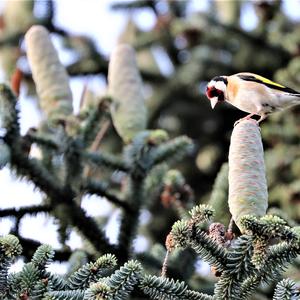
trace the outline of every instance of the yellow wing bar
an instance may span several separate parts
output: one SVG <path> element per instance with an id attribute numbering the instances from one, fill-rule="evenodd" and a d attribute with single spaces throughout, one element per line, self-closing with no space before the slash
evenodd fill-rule
<path id="1" fill-rule="evenodd" d="M 258 75 L 254 74 L 256 75 L 252 75 L 255 77 L 259 80 L 269 85 L 272 85 L 277 86 L 283 88 L 284 88 L 286 87 L 282 85 L 272 81 L 262 76 Z"/>

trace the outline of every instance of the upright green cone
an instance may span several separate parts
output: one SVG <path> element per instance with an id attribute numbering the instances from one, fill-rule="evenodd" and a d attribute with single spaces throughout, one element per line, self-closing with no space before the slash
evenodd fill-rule
<path id="1" fill-rule="evenodd" d="M 232 133 L 229 154 L 229 208 L 235 222 L 242 232 L 243 230 L 239 223 L 242 216 L 247 215 L 263 216 L 266 212 L 268 204 L 268 196 L 267 185 L 264 161 L 264 153 L 259 126 L 252 120 L 245 120 L 247 121 L 242 121 L 235 126 Z"/>
<path id="2" fill-rule="evenodd" d="M 30 26 L 36 22 L 36 19 L 33 12 L 34 6 L 35 1 L 31 0 L 22 1 L 10 0 L 1 1 L 4 5 L 2 13 L 3 21 L 4 25 L 4 35 L 8 36 L 15 34 L 19 34 L 26 31 Z"/>
<path id="3" fill-rule="evenodd" d="M 63 119 L 73 113 L 72 102 L 72 95 L 69 83 L 69 79 L 66 70 L 59 60 L 58 55 L 47 30 L 44 26 L 34 25 L 26 32 L 25 39 L 27 47 L 27 53 L 28 61 L 32 71 L 32 75 L 35 83 L 38 96 L 39 96 L 41 108 L 52 121 Z"/>
<path id="4" fill-rule="evenodd" d="M 111 113 L 114 125 L 118 133 L 126 144 L 130 142 L 135 135 L 139 132 L 146 129 L 147 113 L 142 90 L 142 80 L 137 67 L 136 58 L 134 49 L 130 46 L 125 44 L 121 44 L 116 47 L 111 56 L 108 75 L 109 89 L 109 93 L 112 98 Z"/>

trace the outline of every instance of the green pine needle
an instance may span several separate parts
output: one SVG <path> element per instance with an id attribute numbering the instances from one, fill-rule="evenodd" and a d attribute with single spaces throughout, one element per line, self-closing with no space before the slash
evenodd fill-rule
<path id="1" fill-rule="evenodd" d="M 273 298 L 273 300 L 288 300 L 295 299 L 295 300 L 300 298 L 300 292 L 297 288 L 294 281 L 293 281 L 289 279 L 283 279 L 283 280 L 279 282 L 276 286 Z"/>
<path id="2" fill-rule="evenodd" d="M 134 288 L 138 283 L 140 279 L 140 274 L 142 270 L 140 263 L 136 261 L 131 260 L 113 274 L 111 276 L 108 281 L 108 285 L 110 288 L 112 293 L 111 294 L 114 300 L 123 300 L 127 299 Z"/>
<path id="3" fill-rule="evenodd" d="M 72 290 L 70 291 L 55 291 L 47 293 L 43 299 L 44 300 L 82 300 L 84 297 L 84 291 L 80 290 Z"/>
<path id="4" fill-rule="evenodd" d="M 16 257 L 16 256 L 21 254 L 22 250 L 22 248 L 17 237 L 16 237 L 13 235 L 9 234 L 5 236 L 0 238 L 0 248 L 1 252 L 3 252 L 6 257 L 12 258 Z"/>
<path id="5" fill-rule="evenodd" d="M 44 244 L 45 245 L 41 245 L 35 252 L 33 256 L 31 261 L 37 268 L 41 270 L 46 268 L 48 264 L 50 264 L 51 263 L 54 256 L 54 251 L 50 245 Z"/>
<path id="6" fill-rule="evenodd" d="M 139 286 L 145 294 L 154 299 L 178 300 L 184 299 L 184 294 L 187 288 L 186 284 L 184 282 L 176 281 L 175 280 L 161 277 L 147 275 L 143 277 Z"/>

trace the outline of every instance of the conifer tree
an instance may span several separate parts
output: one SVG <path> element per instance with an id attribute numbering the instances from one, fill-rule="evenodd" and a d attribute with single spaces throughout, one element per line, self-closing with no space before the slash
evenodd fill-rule
<path id="1" fill-rule="evenodd" d="M 210 1 L 208 11 L 204 13 L 191 12 L 189 1 L 169 1 L 143 0 L 115 2 L 111 8 L 129 15 L 142 10 L 150 11 L 156 21 L 150 31 L 142 31 L 131 17 L 110 57 L 106 57 L 89 36 L 75 36 L 55 24 L 56 7 L 52 2 L 6 0 L 1 19 L 0 46 L 1 69 L 6 81 L 0 84 L 0 168 L 8 168 L 17 177 L 32 183 L 42 196 L 41 204 L 0 210 L 0 218 L 10 218 L 13 224 L 9 234 L 0 236 L 0 299 L 69 300 L 127 300 L 159 299 L 186 300 L 300 299 L 299 278 L 300 229 L 299 196 L 300 153 L 299 148 L 299 107 L 272 116 L 259 127 L 255 120 L 245 120 L 232 127 L 242 113 L 225 106 L 212 112 L 204 94 L 206 84 L 213 76 L 243 71 L 256 72 L 300 91 L 299 66 L 299 24 L 285 15 L 281 1 L 260 1 L 248 4 L 238 1 Z M 57 225 L 60 249 L 23 236 L 21 225 L 24 216 L 33 218 L 38 214 L 53 216 Z M 108 200 L 112 211 L 120 213 L 119 221 L 116 225 L 117 239 L 115 243 L 110 242 L 106 230 L 109 216 L 103 218 L 91 216 L 82 204 L 87 195 L 98 197 L 99 205 Z M 101 96 L 87 86 L 81 97 L 79 112 L 75 113 L 70 79 L 79 76 L 101 76 L 107 79 L 107 89 Z M 22 134 L 19 94 L 34 95 L 43 118 L 39 125 Z M 70 65 L 63 65 L 53 41 L 53 34 L 58 35 L 68 49 L 76 53 L 76 58 Z M 248 5 L 254 6 L 258 21 L 256 27 L 251 33 L 241 27 L 241 16 Z M 84 243 L 81 248 L 71 250 L 68 243 L 71 231 L 76 231 Z M 67 262 L 69 268 L 63 276 L 49 270 L 49 266 L 56 261 Z M 160 51 L 174 69 L 168 76 L 161 71 L 162 57 L 156 55 Z M 136 251 L 135 242 L 140 235 L 147 239 L 148 247 L 142 252 Z M 12 264 L 21 257 L 24 263 L 19 271 L 13 271 Z M 37 6 L 43 7 L 42 14 L 36 16 Z M 39 149 L 40 155 L 34 156 L 33 148 Z M 10 201 L 3 192 L 2 201 Z M 21 64 L 25 58 L 29 68 Z M 142 219 L 146 213 L 149 221 Z"/>

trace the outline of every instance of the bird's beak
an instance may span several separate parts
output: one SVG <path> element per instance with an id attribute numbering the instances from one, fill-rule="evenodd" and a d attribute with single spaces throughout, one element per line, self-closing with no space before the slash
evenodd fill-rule
<path id="1" fill-rule="evenodd" d="M 218 100 L 216 97 L 215 99 L 211 99 L 210 103 L 211 101 L 211 106 L 213 110 L 214 108 L 218 102 Z"/>

